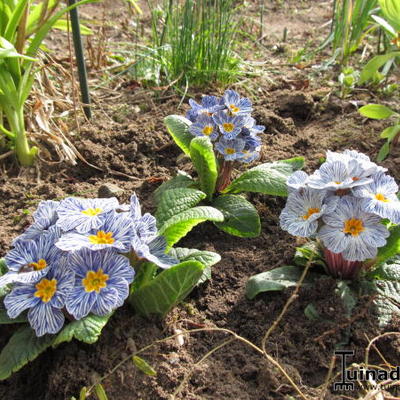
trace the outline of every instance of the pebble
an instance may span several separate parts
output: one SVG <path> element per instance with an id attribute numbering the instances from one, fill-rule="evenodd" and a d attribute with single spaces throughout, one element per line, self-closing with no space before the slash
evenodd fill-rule
<path id="1" fill-rule="evenodd" d="M 122 195 L 124 192 L 124 190 L 116 185 L 111 183 L 107 183 L 99 187 L 98 192 L 98 197 L 101 198 L 107 198 L 116 197 Z"/>

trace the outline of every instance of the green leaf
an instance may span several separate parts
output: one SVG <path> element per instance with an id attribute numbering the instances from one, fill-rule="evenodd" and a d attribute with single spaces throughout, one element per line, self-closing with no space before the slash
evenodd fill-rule
<path id="1" fill-rule="evenodd" d="M 182 238 L 195 226 L 205 221 L 221 222 L 224 218 L 223 214 L 218 210 L 212 207 L 204 206 L 198 206 L 182 212 L 174 216 L 164 223 L 159 232 L 159 234 L 165 236 L 168 246 L 172 246 Z"/>
<path id="2" fill-rule="evenodd" d="M 381 148 L 378 153 L 377 157 L 377 161 L 380 162 L 381 162 L 387 157 L 390 152 L 390 143 L 388 140 Z"/>
<path id="3" fill-rule="evenodd" d="M 194 166 L 198 174 L 200 186 L 201 190 L 205 192 L 210 202 L 215 190 L 216 181 L 218 176 L 217 163 L 211 141 L 206 137 L 197 137 L 190 142 L 190 155 Z"/>
<path id="4" fill-rule="evenodd" d="M 396 51 L 373 57 L 365 66 L 361 72 L 359 82 L 359 84 L 363 84 L 369 80 L 372 79 L 376 72 L 388 61 L 396 57 L 400 56 L 400 51 Z"/>
<path id="5" fill-rule="evenodd" d="M 131 295 L 130 300 L 132 304 L 138 312 L 146 316 L 153 314 L 157 314 L 164 315 L 178 303 L 184 299 L 192 290 L 195 287 L 203 273 L 205 266 L 197 261 L 186 261 L 163 271 L 147 284 L 137 290 Z"/>
<path id="6" fill-rule="evenodd" d="M 389 228 L 390 234 L 386 241 L 386 245 L 378 249 L 377 260 L 377 264 L 385 261 L 400 253 L 400 224 Z"/>
<path id="7" fill-rule="evenodd" d="M 364 116 L 373 119 L 384 119 L 388 118 L 394 114 L 396 113 L 388 107 L 384 106 L 385 105 L 373 104 L 369 104 L 364 106 L 359 109 L 359 113 Z"/>
<path id="8" fill-rule="evenodd" d="M 142 358 L 138 356 L 134 356 L 133 355 L 132 360 L 134 364 L 138 369 L 144 373 L 149 376 L 156 376 L 157 374 L 156 370 Z"/>
<path id="9" fill-rule="evenodd" d="M 261 164 L 245 172 L 231 183 L 224 191 L 226 193 L 255 192 L 277 196 L 287 196 L 287 187 L 286 182 L 288 177 L 296 170 L 297 170 L 300 163 L 299 157 L 294 159 L 277 161 L 277 162 Z"/>
<path id="10" fill-rule="evenodd" d="M 8 267 L 7 269 L 5 258 L 0 258 L 0 276 L 4 275 L 8 270 Z"/>
<path id="11" fill-rule="evenodd" d="M 95 393 L 98 400 L 108 400 L 108 398 L 105 391 L 104 387 L 99 383 L 100 384 L 96 384 L 94 388 L 95 389 Z"/>
<path id="12" fill-rule="evenodd" d="M 223 213 L 224 217 L 224 221 L 215 223 L 216 226 L 229 234 L 241 237 L 255 237 L 259 236 L 261 229 L 260 219 L 257 211 L 253 205 L 241 196 L 237 195 L 222 195 L 215 199 L 212 205 Z"/>
<path id="13" fill-rule="evenodd" d="M 316 264 L 323 265 L 323 256 L 320 247 L 316 241 L 310 241 L 299 247 L 296 247 L 296 250 L 294 258 L 294 263 L 299 266 L 305 267 L 309 261 L 312 260 L 312 264 Z"/>
<path id="14" fill-rule="evenodd" d="M 305 158 L 301 156 L 297 156 L 299 157 L 295 157 L 288 159 L 278 161 L 278 162 L 283 163 L 289 164 L 294 172 L 303 168 L 305 163 Z"/>
<path id="15" fill-rule="evenodd" d="M 313 304 L 311 303 L 309 304 L 308 304 L 304 310 L 304 313 L 307 318 L 312 321 L 316 321 L 321 319 L 321 318 L 317 310 Z"/>
<path id="16" fill-rule="evenodd" d="M 52 28 L 55 29 L 57 29 L 63 31 L 68 31 L 68 24 L 67 20 L 61 19 L 54 24 Z M 80 29 L 80 33 L 83 35 L 93 35 L 93 31 L 88 27 L 82 24 L 79 25 Z"/>
<path id="17" fill-rule="evenodd" d="M 4 38 L 0 36 L 0 61 L 1 59 L 12 58 L 18 58 L 25 59 L 31 61 L 36 61 L 36 59 L 29 57 L 26 56 L 18 53 L 13 45 Z"/>
<path id="18" fill-rule="evenodd" d="M 378 16 L 374 15 L 372 15 L 371 18 L 375 20 L 378 24 L 392 36 L 396 38 L 397 34 L 394 28 L 384 19 Z"/>
<path id="19" fill-rule="evenodd" d="M 203 274 L 199 280 L 197 284 L 201 284 L 210 279 L 211 279 L 211 267 L 217 263 L 221 260 L 221 256 L 215 252 L 184 248 L 172 248 L 168 254 L 176 258 L 181 262 L 185 261 L 194 260 L 201 262 L 205 267 Z"/>
<path id="20" fill-rule="evenodd" d="M 62 329 L 60 333 L 58 333 L 53 342 L 52 346 L 55 347 L 64 342 L 70 342 L 74 338 L 81 341 L 86 343 L 91 344 L 97 341 L 100 335 L 102 330 L 107 323 L 112 314 L 112 313 L 105 316 L 90 315 L 82 319 L 71 322 Z"/>
<path id="21" fill-rule="evenodd" d="M 29 362 L 35 359 L 38 355 L 51 346 L 54 336 L 50 335 L 46 335 L 41 337 L 37 337 L 34 331 L 31 327 L 21 327 L 17 332 L 16 331 L 2 350 L 0 354 L 0 380 L 6 380 L 12 373 L 17 371 Z"/>
<path id="22" fill-rule="evenodd" d="M 385 138 L 389 140 L 390 141 L 392 141 L 400 131 L 400 125 L 393 125 L 395 126 L 391 126 L 383 130 L 380 135 L 380 138 Z"/>
<path id="23" fill-rule="evenodd" d="M 1 308 L 0 309 L 0 325 L 3 324 L 10 324 L 23 323 L 28 322 L 26 315 L 21 315 L 16 318 L 13 319 L 9 318 L 9 317 L 5 309 Z"/>
<path id="24" fill-rule="evenodd" d="M 158 204 L 160 201 L 163 193 L 167 190 L 179 188 L 185 188 L 192 187 L 197 184 L 191 177 L 184 172 L 180 171 L 176 176 L 169 180 L 161 184 L 155 191 L 153 195 L 156 204 Z"/>
<path id="25" fill-rule="evenodd" d="M 278 268 L 252 276 L 248 281 L 246 285 L 246 295 L 249 299 L 253 299 L 259 293 L 271 291 L 280 291 L 290 287 L 296 286 L 302 274 L 302 269 L 295 266 L 283 266 Z M 316 279 L 318 275 L 309 272 L 306 278 L 303 282 L 303 286 L 306 286 Z"/>
<path id="26" fill-rule="evenodd" d="M 343 303 L 346 313 L 347 316 L 350 317 L 355 306 L 357 302 L 357 300 L 356 296 L 352 290 L 351 289 L 347 282 L 343 281 L 339 281 L 337 284 L 336 291 L 335 289 L 336 294 L 340 297 Z"/>
<path id="27" fill-rule="evenodd" d="M 86 400 L 87 396 L 87 389 L 86 387 L 82 387 L 81 392 L 80 390 L 80 395 L 79 400 Z"/>
<path id="28" fill-rule="evenodd" d="M 380 280 L 400 281 L 400 255 L 397 256 L 388 260 L 370 273 L 368 275 L 370 278 Z"/>
<path id="29" fill-rule="evenodd" d="M 170 115 L 164 118 L 164 122 L 170 135 L 171 135 L 175 142 L 181 149 L 185 154 L 190 155 L 190 144 L 194 136 L 189 132 L 189 128 L 192 122 L 184 117 L 177 115 Z"/>
<path id="30" fill-rule="evenodd" d="M 195 189 L 185 188 L 178 188 L 164 191 L 161 197 L 155 216 L 157 220 L 157 224 L 159 228 L 169 219 L 175 215 L 179 214 L 179 213 L 191 208 L 198 204 L 202 200 L 206 198 L 206 194 L 201 191 Z"/>

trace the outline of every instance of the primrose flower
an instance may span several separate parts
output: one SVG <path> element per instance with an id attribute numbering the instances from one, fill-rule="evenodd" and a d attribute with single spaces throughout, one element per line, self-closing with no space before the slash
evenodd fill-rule
<path id="1" fill-rule="evenodd" d="M 86 199 L 70 197 L 62 201 L 57 209 L 57 211 L 59 218 L 56 225 L 66 232 L 73 230 L 83 234 L 100 227 L 105 216 L 108 213 L 113 210 L 118 209 L 119 205 L 117 198 L 101 199 Z"/>
<path id="2" fill-rule="evenodd" d="M 363 211 L 361 207 L 361 200 L 350 196 L 344 196 L 339 199 L 338 204 L 334 211 L 327 214 L 322 217 L 325 225 L 319 230 L 318 235 L 327 249 L 334 253 L 342 253 L 345 260 L 352 261 L 363 261 L 376 256 L 378 247 L 384 246 L 389 233 L 385 226 L 380 223 L 381 219 L 379 216 Z"/>
<path id="3" fill-rule="evenodd" d="M 4 304 L 8 315 L 12 320 L 29 308 L 27 316 L 30 324 L 37 336 L 42 336 L 45 334 L 55 334 L 62 328 L 65 318 L 61 310 L 64 306 L 67 297 L 74 281 L 74 276 L 64 265 L 52 269 L 36 283 L 19 283 L 15 285 L 13 289 L 4 299 Z"/>
<path id="4" fill-rule="evenodd" d="M 122 305 L 129 294 L 129 284 L 133 281 L 134 275 L 134 271 L 126 257 L 116 254 L 111 250 L 92 251 L 87 248 L 71 254 L 68 261 L 70 268 L 75 272 L 75 279 L 72 288 L 66 301 L 66 305 L 67 311 L 77 319 L 81 319 L 91 313 L 101 316 L 106 315 Z"/>
<path id="5" fill-rule="evenodd" d="M 210 141 L 214 141 L 218 138 L 219 134 L 217 127 L 213 121 L 212 117 L 206 115 L 202 115 L 197 118 L 196 122 L 189 127 L 189 131 L 192 135 L 197 136 L 204 136 L 209 137 Z"/>
<path id="6" fill-rule="evenodd" d="M 288 191 L 289 193 L 303 189 L 306 187 L 306 183 L 308 179 L 308 174 L 303 171 L 296 171 L 291 175 L 290 175 L 286 182 L 288 187 Z"/>
<path id="7" fill-rule="evenodd" d="M 211 116 L 216 112 L 220 110 L 224 109 L 224 106 L 217 97 L 213 96 L 203 96 L 200 104 L 193 100 L 189 98 L 189 103 L 192 108 L 187 112 L 186 116 L 191 122 L 196 122 L 197 117 L 202 115 Z"/>
<path id="8" fill-rule="evenodd" d="M 130 247 L 130 243 L 133 233 L 133 227 L 132 220 L 128 213 L 116 213 L 115 211 L 111 211 L 106 216 L 102 223 L 98 228 L 82 234 L 81 233 L 71 232 L 62 235 L 55 245 L 60 249 L 64 251 L 75 251 L 84 248 L 88 248 L 94 250 L 99 250 L 108 248 L 112 248 L 122 252 L 128 251 Z"/>
<path id="9" fill-rule="evenodd" d="M 242 139 L 237 139 L 229 140 L 222 136 L 215 146 L 216 150 L 224 156 L 224 160 L 229 161 L 233 161 L 239 159 L 243 157 L 243 152 L 242 152 L 245 147 L 245 141 Z"/>
<path id="10" fill-rule="evenodd" d="M 140 259 L 145 259 L 153 263 L 162 268 L 168 268 L 174 265 L 179 263 L 179 261 L 173 257 L 166 254 L 167 243 L 163 236 L 159 236 L 147 243 L 143 242 L 139 237 L 135 236 L 132 240 L 132 248 L 136 255 Z"/>
<path id="11" fill-rule="evenodd" d="M 237 92 L 233 90 L 227 90 L 224 94 L 223 99 L 225 104 L 230 114 L 234 115 L 249 114 L 252 110 L 252 105 L 251 101 L 247 98 L 241 98 Z"/>
<path id="12" fill-rule="evenodd" d="M 130 211 L 130 215 L 133 221 L 133 227 L 134 235 L 138 236 L 141 241 L 146 242 L 150 241 L 157 236 L 156 218 L 150 214 L 146 213 L 142 216 L 140 203 L 135 193 L 131 196 Z"/>
<path id="13" fill-rule="evenodd" d="M 218 126 L 220 131 L 226 139 L 231 140 L 235 138 L 239 135 L 243 128 L 246 120 L 245 116 L 238 115 L 232 116 L 227 113 L 223 111 L 221 111 L 213 115 L 213 120 Z"/>
<path id="14" fill-rule="evenodd" d="M 56 210 L 61 202 L 49 200 L 47 201 L 41 201 L 38 206 L 37 210 L 33 214 L 34 222 L 23 234 L 18 237 L 13 241 L 13 246 L 17 241 L 24 240 L 28 240 L 36 238 L 46 231 L 55 224 L 58 218 Z"/>
<path id="15" fill-rule="evenodd" d="M 30 240 L 20 240 L 15 243 L 14 248 L 6 254 L 5 259 L 6 265 L 9 271 L 4 275 L 0 277 L 0 287 L 13 282 L 25 283 L 29 283 L 37 281 L 49 272 L 51 267 L 57 267 L 62 256 L 62 252 L 53 245 L 61 235 L 60 229 L 54 227 L 37 238 Z"/>
<path id="16" fill-rule="evenodd" d="M 241 157 L 236 160 L 246 163 L 250 163 L 259 158 L 260 156 L 260 155 L 259 151 L 255 151 L 247 150 L 246 148 L 242 150 L 242 157 Z"/>
<path id="17" fill-rule="evenodd" d="M 380 172 L 372 176 L 373 182 L 367 185 L 353 189 L 353 194 L 361 199 L 361 208 L 366 212 L 373 213 L 379 215 L 380 217 L 389 219 L 392 223 L 399 224 L 400 222 L 400 202 L 396 195 L 398 191 L 398 186 L 393 178 L 383 173 L 385 172 Z"/>
<path id="18" fill-rule="evenodd" d="M 356 177 L 350 173 L 356 171 L 356 164 L 349 165 L 343 161 L 335 161 L 331 162 L 326 162 L 316 171 L 309 177 L 307 182 L 308 186 L 315 189 L 332 190 L 345 190 L 357 186 L 369 183 L 372 181 L 370 178 L 362 176 Z"/>
<path id="19" fill-rule="evenodd" d="M 319 191 L 308 188 L 305 188 L 301 191 L 293 192 L 289 194 L 286 205 L 280 216 L 280 224 L 281 228 L 287 231 L 294 236 L 309 237 L 315 234 L 318 228 L 318 219 L 324 214 L 334 209 L 338 201 L 338 197 L 330 197 L 325 203 L 326 191 Z"/>

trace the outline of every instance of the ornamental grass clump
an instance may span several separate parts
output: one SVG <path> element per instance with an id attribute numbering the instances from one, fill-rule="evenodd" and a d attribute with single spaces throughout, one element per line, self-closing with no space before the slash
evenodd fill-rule
<path id="1" fill-rule="evenodd" d="M 387 170 L 371 161 L 368 156 L 353 150 L 346 150 L 341 153 L 328 151 L 325 162 L 313 173 L 309 175 L 302 171 L 296 171 L 287 180 L 289 195 L 285 206 L 280 215 L 280 227 L 294 236 L 308 239 L 306 244 L 298 248 L 293 261 L 295 265 L 283 266 L 251 277 L 247 284 L 246 293 L 249 298 L 255 297 L 258 293 L 295 286 L 300 279 L 303 286 L 311 286 L 316 280 L 324 278 L 323 270 L 337 280 L 337 293 L 343 301 L 349 317 L 360 295 L 374 295 L 375 314 L 380 325 L 387 325 L 392 317 L 393 313 L 400 315 L 399 301 L 400 279 L 400 201 L 398 195 L 398 187 L 393 177 L 387 174 Z M 311 319 L 316 318 L 314 304 L 304 311 Z M 304 277 L 303 272 L 304 267 L 313 269 Z"/>
<path id="2" fill-rule="evenodd" d="M 33 215 L 34 222 L 25 232 L 13 241 L 13 247 L 0 262 L 0 324 L 25 323 L 25 327 L 15 333 L 0 354 L 0 380 L 6 378 L 50 345 L 54 346 L 74 338 L 89 343 L 95 342 L 114 311 L 123 305 L 128 298 L 138 312 L 145 315 L 154 314 L 163 315 L 187 295 L 196 285 L 210 277 L 210 267 L 221 259 L 216 253 L 182 248 L 172 248 L 172 242 L 176 242 L 186 234 L 173 225 L 162 237 L 158 232 L 156 218 L 148 213 L 142 214 L 138 199 L 134 193 L 129 204 L 120 204 L 116 198 L 102 199 L 87 199 L 70 197 L 60 201 L 42 201 Z"/>
<path id="3" fill-rule="evenodd" d="M 193 207 L 202 201 L 208 205 L 204 220 L 212 220 L 217 227 L 232 235 L 243 237 L 254 237 L 260 235 L 260 222 L 257 209 L 239 193 L 254 192 L 272 195 L 287 196 L 286 180 L 294 171 L 302 167 L 304 159 L 301 157 L 269 163 L 260 164 L 243 172 L 232 181 L 235 168 L 255 162 L 259 159 L 262 143 L 261 135 L 266 128 L 258 124 L 251 114 L 253 110 L 252 102 L 247 98 L 242 97 L 233 90 L 227 90 L 222 97 L 210 96 L 203 96 L 200 103 L 189 99 L 190 108 L 185 117 L 174 115 L 166 116 L 165 123 L 169 133 L 184 153 L 190 157 L 197 175 L 197 179 L 182 173 L 159 187 L 154 195 L 158 206 L 156 215 L 162 232 L 164 223 L 168 223 L 168 219 L 179 215 L 186 220 L 192 219 L 192 212 L 199 207 Z M 223 222 L 213 219 L 215 211 L 223 213 Z"/>

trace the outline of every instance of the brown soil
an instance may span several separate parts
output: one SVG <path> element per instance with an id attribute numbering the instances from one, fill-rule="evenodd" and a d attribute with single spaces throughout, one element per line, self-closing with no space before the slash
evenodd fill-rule
<path id="1" fill-rule="evenodd" d="M 171 311 L 165 320 L 141 318 L 127 305 L 114 314 L 97 344 L 88 345 L 75 341 L 47 351 L 9 379 L 0 383 L 0 398 L 6 400 L 62 400 L 78 397 L 82 387 L 90 385 L 133 351 L 174 333 L 176 329 L 216 327 L 229 329 L 259 346 L 267 330 L 278 316 L 292 291 L 260 295 L 253 301 L 245 299 L 244 290 L 247 279 L 252 275 L 292 262 L 296 240 L 280 229 L 278 217 L 286 200 L 262 195 L 248 196 L 260 212 L 263 233 L 257 239 L 243 239 L 229 236 L 207 223 L 194 229 L 179 245 L 215 251 L 222 255 L 222 261 L 213 268 L 212 279 L 194 290 L 187 300 Z M 0 191 L 0 257 L 10 248 L 10 241 L 32 221 L 29 215 L 42 199 L 58 199 L 72 195 L 96 197 L 100 185 L 112 183 L 122 189 L 119 199 L 125 202 L 135 190 L 146 211 L 154 211 L 151 194 L 161 182 L 174 175 L 178 169 L 190 170 L 190 165 L 176 158 L 181 154 L 167 134 L 162 121 L 167 114 L 184 113 L 186 106 L 177 109 L 181 99 L 170 91 L 165 93 L 127 87 L 117 90 L 118 100 L 103 96 L 92 121 L 84 123 L 72 141 L 86 161 L 97 166 L 100 171 L 79 160 L 77 166 L 40 163 L 40 178 L 35 171 L 19 170 L 9 159 L 3 160 Z M 182 399 L 221 399 L 258 400 L 300 398 L 280 373 L 244 342 L 234 341 L 197 366 L 203 355 L 227 339 L 227 334 L 202 332 L 184 338 L 184 344 L 180 346 L 174 338 L 154 347 L 142 356 L 157 370 L 157 376 L 149 377 L 139 372 L 129 360 L 102 383 L 109 399 L 125 400 Z M 265 51 L 272 62 L 255 86 L 261 88 L 254 99 L 256 120 L 264 126 L 262 163 L 301 155 L 306 156 L 308 172 L 315 168 L 326 149 L 337 150 L 353 148 L 375 157 L 382 143 L 378 138 L 384 124 L 364 120 L 349 101 L 326 95 L 331 89 L 316 77 L 308 87 L 296 90 L 297 83 L 308 79 L 312 71 L 284 66 L 288 56 L 273 53 L 272 41 L 265 40 Z M 351 323 L 347 320 L 339 298 L 334 294 L 335 280 L 327 278 L 319 280 L 313 288 L 303 289 L 267 342 L 267 350 L 284 368 L 309 399 L 342 399 L 343 394 L 323 393 L 323 387 L 335 348 L 349 327 L 350 337 L 347 347 L 357 352 L 350 362 L 363 362 L 366 345 L 379 331 L 367 299 L 360 300 Z M 312 2 L 302 2 L 300 7 L 287 2 L 284 10 L 276 5 L 269 7 L 264 33 L 270 28 L 277 34 L 287 20 L 292 34 L 287 46 L 293 46 L 309 34 L 310 26 L 316 29 L 324 23 L 330 9 L 326 2 L 324 11 Z M 376 345 L 390 363 L 397 365 L 400 358 L 400 343 L 386 337 Z M 383 164 L 400 181 L 400 151 L 397 147 Z M 304 309 L 312 302 L 323 319 L 311 322 L 304 315 Z M 13 329 L 1 327 L 0 348 L 6 343 Z M 368 97 L 356 94 L 350 100 L 369 101 Z M 371 363 L 381 362 L 375 351 L 371 353 Z M 398 331 L 398 321 L 394 321 L 387 331 Z M 249 15 L 255 19 L 255 1 Z M 172 396 L 187 375 L 187 382 Z M 270 78 L 276 69 L 280 74 Z"/>

